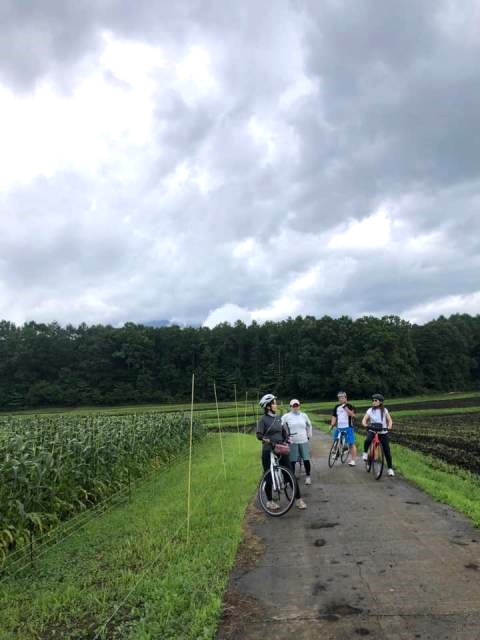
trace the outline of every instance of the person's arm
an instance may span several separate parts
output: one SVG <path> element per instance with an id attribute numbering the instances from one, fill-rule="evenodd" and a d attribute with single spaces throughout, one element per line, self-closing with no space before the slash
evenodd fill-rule
<path id="1" fill-rule="evenodd" d="M 392 430 L 393 426 L 393 422 L 391 417 L 390 412 L 387 411 L 386 417 L 387 423 L 387 428 L 388 430 Z"/>
<path id="2" fill-rule="evenodd" d="M 346 412 L 349 417 L 353 417 L 355 416 L 355 412 L 353 406 L 348 404 L 349 403 L 346 403 L 342 405 L 342 406 Z"/>
<path id="3" fill-rule="evenodd" d="M 336 426 L 337 420 L 337 405 L 334 409 L 332 413 L 330 430 L 331 430 Z"/>
<path id="4" fill-rule="evenodd" d="M 362 426 L 367 427 L 370 420 L 370 417 L 368 411 L 367 411 L 363 417 L 362 422 Z"/>
<path id="5" fill-rule="evenodd" d="M 264 441 L 265 424 L 262 416 L 257 425 L 256 434 L 257 440 L 258 438 L 260 441 Z"/>
<path id="6" fill-rule="evenodd" d="M 311 422 L 309 418 L 305 413 L 306 424 L 307 438 L 309 440 L 310 440 L 312 436 L 312 426 Z"/>

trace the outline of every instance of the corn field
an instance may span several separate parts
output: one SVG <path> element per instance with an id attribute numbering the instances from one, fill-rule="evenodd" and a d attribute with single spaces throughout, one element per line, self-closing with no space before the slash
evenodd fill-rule
<path id="1" fill-rule="evenodd" d="M 172 459 L 188 447 L 190 430 L 190 416 L 182 414 L 161 414 L 145 413 L 121 416 L 90 415 L 86 416 L 50 416 L 6 417 L 0 419 L 0 566 L 10 550 L 21 548 L 33 539 L 74 515 L 95 505 L 137 479 Z M 196 440 L 203 435 L 202 423 L 194 421 L 193 435 Z"/>

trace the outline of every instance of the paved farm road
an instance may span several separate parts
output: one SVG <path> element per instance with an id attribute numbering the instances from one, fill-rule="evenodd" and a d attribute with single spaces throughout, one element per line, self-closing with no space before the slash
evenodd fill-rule
<path id="1" fill-rule="evenodd" d="M 480 531 L 473 528 L 465 518 L 453 510 L 434 501 L 399 477 L 374 480 L 360 462 L 356 468 L 336 464 L 330 471 L 325 458 L 331 442 L 326 435 L 317 432 L 314 437 L 314 462 L 313 485 L 302 489 L 309 508 L 302 513 L 293 508 L 289 514 L 279 519 L 268 518 L 252 507 L 248 519 L 249 534 L 230 578 L 218 640 L 308 639 L 429 640 L 480 640 Z"/>

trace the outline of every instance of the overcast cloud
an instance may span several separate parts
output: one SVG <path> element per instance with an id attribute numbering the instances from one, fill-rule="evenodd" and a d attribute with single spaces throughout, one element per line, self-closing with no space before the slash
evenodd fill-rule
<path id="1" fill-rule="evenodd" d="M 170 322 L 213 325 L 223 321 L 275 320 L 298 315 L 396 315 L 418 322 L 457 312 L 480 314 L 480 4 L 479 0 L 323 1 L 308 0 L 229 3 L 218 1 L 161 2 L 105 0 L 26 2 L 3 0 L 0 6 L 0 317 L 20 323 L 28 320 L 79 323 Z"/>

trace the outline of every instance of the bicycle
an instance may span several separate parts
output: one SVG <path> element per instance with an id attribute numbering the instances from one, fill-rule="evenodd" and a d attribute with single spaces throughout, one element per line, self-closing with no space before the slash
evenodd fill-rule
<path id="1" fill-rule="evenodd" d="M 329 453 L 328 462 L 329 467 L 332 468 L 339 457 L 343 465 L 348 458 L 349 448 L 346 442 L 346 435 L 344 429 L 338 429 L 336 437 L 333 442 Z"/>
<path id="2" fill-rule="evenodd" d="M 368 430 L 374 432 L 374 436 L 370 444 L 367 452 L 366 471 L 369 472 L 373 469 L 373 473 L 375 480 L 379 480 L 382 475 L 385 461 L 383 447 L 379 437 L 379 431 L 368 427 Z M 382 429 L 383 431 L 383 424 Z"/>
<path id="3" fill-rule="evenodd" d="M 297 480 L 290 469 L 279 464 L 279 460 L 280 456 L 276 455 L 272 447 L 270 454 L 270 469 L 265 472 L 260 481 L 258 491 L 258 497 L 260 506 L 269 516 L 276 517 L 282 516 L 290 510 L 295 500 L 295 488 Z M 266 495 L 266 483 L 270 478 L 272 486 L 272 502 L 276 504 L 277 508 L 273 509 L 268 505 L 269 501 Z"/>

